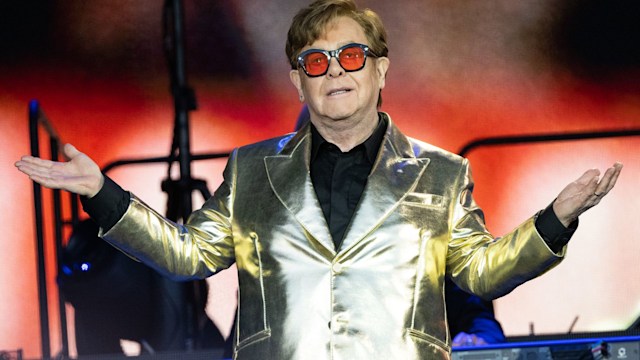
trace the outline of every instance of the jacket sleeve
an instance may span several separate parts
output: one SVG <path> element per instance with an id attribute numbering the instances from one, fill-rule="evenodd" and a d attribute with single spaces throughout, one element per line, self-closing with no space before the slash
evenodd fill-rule
<path id="1" fill-rule="evenodd" d="M 447 273 L 458 286 L 485 299 L 492 299 L 505 295 L 521 284 L 542 274 L 558 264 L 564 257 L 565 249 L 556 255 L 546 244 L 535 227 L 535 215 L 528 219 L 509 233 L 499 238 L 494 238 L 486 229 L 483 213 L 472 197 L 473 183 L 468 161 L 465 159 L 462 164 L 455 188 L 451 212 L 451 225 L 447 259 Z"/>
<path id="2" fill-rule="evenodd" d="M 203 279 L 234 264 L 234 245 L 232 229 L 232 208 L 234 193 L 236 150 L 231 155 L 224 172 L 223 182 L 211 198 L 206 201 L 202 208 L 192 213 L 185 224 L 179 224 L 166 219 L 132 194 L 129 206 L 121 219 L 110 229 L 100 236 L 110 243 L 130 256 L 154 268 L 164 275 L 176 280 Z"/>

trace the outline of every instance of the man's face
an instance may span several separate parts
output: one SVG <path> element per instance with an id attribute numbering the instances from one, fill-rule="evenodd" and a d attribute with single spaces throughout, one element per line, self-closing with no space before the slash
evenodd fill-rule
<path id="1" fill-rule="evenodd" d="M 292 70 L 290 76 L 293 83 L 308 106 L 312 122 L 332 122 L 345 120 L 352 121 L 377 121 L 377 103 L 379 92 L 385 85 L 385 77 L 389 62 L 387 58 L 379 58 L 367 57 L 364 68 L 357 71 L 347 72 L 341 67 L 336 58 L 332 57 L 326 74 L 316 77 L 308 77 L 302 69 Z M 369 45 L 363 30 L 357 22 L 347 17 L 340 17 L 329 23 L 322 36 L 310 45 L 305 47 L 302 51 L 309 49 L 334 50 L 351 43 Z"/>

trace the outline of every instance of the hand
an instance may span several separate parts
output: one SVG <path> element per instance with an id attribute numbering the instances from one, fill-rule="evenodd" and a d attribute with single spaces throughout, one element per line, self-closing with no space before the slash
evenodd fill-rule
<path id="1" fill-rule="evenodd" d="M 85 154 L 80 152 L 71 144 L 64 145 L 64 153 L 70 160 L 67 162 L 56 162 L 42 159 L 30 156 L 24 156 L 14 164 L 19 170 L 26 174 L 34 181 L 48 188 L 55 189 L 63 189 L 81 195 L 92 197 L 96 195 L 102 187 L 104 183 L 104 178 L 97 164 Z"/>
<path id="2" fill-rule="evenodd" d="M 469 334 L 464 332 L 461 332 L 456 335 L 452 341 L 452 346 L 458 347 L 461 346 L 471 346 L 486 345 L 488 344 L 484 339 L 473 334 Z"/>
<path id="3" fill-rule="evenodd" d="M 577 219 L 579 215 L 583 213 L 590 208 L 598 204 L 601 200 L 614 186 L 623 166 L 620 162 L 616 162 L 611 168 L 607 169 L 601 180 L 599 180 L 600 171 L 597 169 L 591 169 L 587 171 L 579 178 L 565 187 L 560 193 L 553 204 L 553 209 L 556 215 L 563 225 L 567 226 Z"/>

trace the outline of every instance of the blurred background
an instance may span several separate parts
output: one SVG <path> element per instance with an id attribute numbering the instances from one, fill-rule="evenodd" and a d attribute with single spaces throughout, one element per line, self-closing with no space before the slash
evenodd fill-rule
<path id="1" fill-rule="evenodd" d="M 473 140 L 489 137 L 639 129 L 640 121 L 640 4 L 635 1 L 562 0 L 404 1 L 360 0 L 358 4 L 379 12 L 388 30 L 391 65 L 381 107 L 406 134 L 456 153 Z M 0 176 L 0 226 L 4 233 L 0 255 L 0 350 L 22 349 L 26 358 L 41 357 L 32 183 L 12 166 L 29 148 L 27 112 L 29 100 L 37 99 L 61 139 L 93 157 L 102 166 L 123 158 L 168 156 L 172 144 L 174 115 L 167 63 L 163 47 L 162 1 L 144 0 L 43 1 L 0 2 Z M 581 224 L 570 245 L 568 257 L 558 268 L 495 301 L 496 314 L 508 336 L 627 330 L 640 315 L 640 217 L 640 137 L 632 137 L 481 147 L 468 152 L 476 182 L 476 199 L 485 210 L 489 229 L 499 236 L 549 204 L 557 193 L 589 168 L 604 169 L 619 160 L 626 164 L 618 185 L 597 208 L 581 217 Z M 301 106 L 289 80 L 284 45 L 291 18 L 308 1 L 296 0 L 184 0 L 187 78 L 197 97 L 198 109 L 190 114 L 192 152 L 197 153 L 226 153 L 232 148 L 292 131 Z M 121 166 L 108 174 L 159 211 L 166 212 L 167 196 L 159 187 L 167 172 L 167 164 Z M 235 274 L 231 268 L 208 280 L 210 291 L 207 312 L 224 337 L 228 335 L 235 309 Z M 46 244 L 52 354 L 61 351 L 60 321 L 55 300 L 58 295 L 53 243 Z M 224 159 L 194 162 L 193 176 L 205 180 L 211 192 L 220 184 Z M 46 216 L 51 214 L 51 194 L 44 192 Z M 72 344 L 74 309 L 67 305 Z M 194 195 L 195 207 L 203 200 Z"/>

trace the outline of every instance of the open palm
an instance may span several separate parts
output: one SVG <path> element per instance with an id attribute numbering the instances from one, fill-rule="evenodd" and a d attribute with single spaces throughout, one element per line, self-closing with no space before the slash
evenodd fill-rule
<path id="1" fill-rule="evenodd" d="M 623 166 L 621 163 L 616 163 L 607 170 L 601 180 L 599 177 L 600 171 L 596 169 L 592 169 L 587 171 L 579 178 L 565 187 L 560 193 L 553 204 L 553 208 L 560 221 L 566 226 L 578 218 L 578 216 L 590 208 L 598 204 L 602 199 L 614 186 Z"/>
<path id="2" fill-rule="evenodd" d="M 70 160 L 66 162 L 58 162 L 46 160 L 31 156 L 24 156 L 15 164 L 18 169 L 29 176 L 32 180 L 48 188 L 55 189 L 63 189 L 81 195 L 92 197 L 96 195 L 104 183 L 104 179 L 99 167 L 91 158 L 77 150 L 71 143 L 64 146 L 64 153 Z"/>

